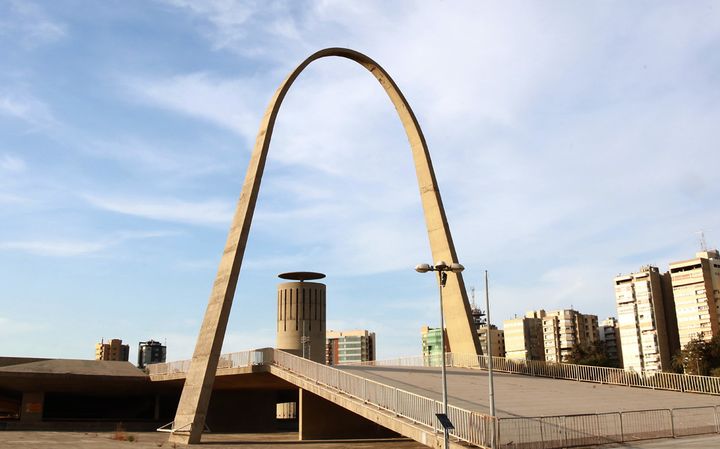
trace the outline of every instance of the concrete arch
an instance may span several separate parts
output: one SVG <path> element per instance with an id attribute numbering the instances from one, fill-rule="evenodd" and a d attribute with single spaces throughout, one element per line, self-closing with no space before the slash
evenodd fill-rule
<path id="1" fill-rule="evenodd" d="M 301 63 L 283 82 L 276 91 L 262 119 L 239 200 L 202 324 L 175 418 L 175 429 L 191 430 L 171 434 L 171 442 L 196 443 L 200 441 L 222 345 L 259 190 L 260 184 L 277 115 L 283 100 L 296 78 L 312 62 L 325 57 L 343 57 L 356 62 L 366 68 L 378 81 L 385 90 L 396 109 L 406 132 L 412 151 L 432 254 L 432 261 L 458 262 L 426 143 L 419 124 L 407 101 L 393 80 L 380 65 L 364 54 L 345 48 L 327 48 L 314 53 Z M 482 354 L 470 317 L 470 309 L 462 276 L 450 274 L 444 292 L 444 309 L 448 340 L 453 352 Z"/>

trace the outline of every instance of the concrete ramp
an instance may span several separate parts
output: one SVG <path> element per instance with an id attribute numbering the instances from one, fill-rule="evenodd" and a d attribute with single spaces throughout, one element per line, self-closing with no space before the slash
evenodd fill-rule
<path id="1" fill-rule="evenodd" d="M 435 414 L 442 412 L 442 403 L 432 399 L 328 366 L 316 363 L 275 349 L 270 369 L 272 374 L 285 380 L 312 394 L 390 430 L 431 447 L 441 448 L 443 443 L 443 435 Z M 489 447 L 496 423 L 495 419 L 487 415 L 449 405 L 448 414 L 455 428 L 451 433 L 451 443 L 460 447 Z M 303 403 L 303 394 L 301 391 L 300 415 L 301 439 L 303 426 L 310 420 L 324 419 L 320 416 L 314 416 L 314 406 Z M 316 438 L 320 435 L 316 433 L 311 436 Z"/>
<path id="2" fill-rule="evenodd" d="M 390 436 L 392 432 L 412 439 L 429 447 L 439 448 L 443 447 L 443 433 L 435 414 L 442 412 L 442 405 L 440 401 L 365 377 L 270 348 L 230 354 L 221 357 L 216 379 L 244 377 L 255 373 L 269 371 L 273 376 L 299 388 L 299 430 L 301 439 L 370 438 L 380 438 Z M 449 405 L 448 415 L 455 428 L 451 433 L 451 447 L 489 447 L 497 424 L 496 419 L 481 413 Z M 184 378 L 189 368 L 190 361 L 181 361 L 148 366 L 150 377 L 154 382 L 179 381 Z M 177 434 L 186 431 L 171 424 L 167 429 Z"/>

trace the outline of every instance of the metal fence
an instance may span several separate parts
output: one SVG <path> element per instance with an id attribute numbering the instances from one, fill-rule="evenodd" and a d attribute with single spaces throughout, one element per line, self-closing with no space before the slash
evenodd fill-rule
<path id="1" fill-rule="evenodd" d="M 281 351 L 275 350 L 274 355 L 274 364 L 305 378 L 391 412 L 396 415 L 431 428 L 435 433 L 441 430 L 434 414 L 442 412 L 441 402 L 358 376 Z M 496 419 L 491 416 L 449 405 L 448 414 L 455 427 L 449 434 L 453 437 L 464 442 L 483 447 L 490 447 L 495 431 Z"/>
<path id="2" fill-rule="evenodd" d="M 663 438 L 670 438 L 703 434 L 720 433 L 720 406 L 649 410 L 561 416 L 502 418 L 498 419 L 498 449 L 548 449 L 591 446 Z"/>
<path id="3" fill-rule="evenodd" d="M 272 349 L 260 349 L 256 350 L 238 352 L 220 355 L 217 370 L 257 365 L 263 365 L 272 361 Z M 187 373 L 190 367 L 191 360 L 184 360 L 172 362 L 151 364 L 147 365 L 147 370 L 150 375 L 159 375 Z"/>
<path id="4" fill-rule="evenodd" d="M 274 364 L 297 375 L 308 379 L 388 411 L 396 415 L 425 426 L 439 433 L 441 429 L 435 415 L 443 410 L 441 402 L 374 381 L 296 356 L 283 351 L 268 348 L 252 351 L 247 351 L 221 355 L 218 365 L 218 370 L 261 364 Z M 481 447 L 489 447 L 495 435 L 496 419 L 491 416 L 449 405 L 448 414 L 455 427 L 450 433 L 456 439 Z M 150 375 L 181 373 L 188 372 L 191 360 L 148 365 Z"/>
<path id="5" fill-rule="evenodd" d="M 637 372 L 624 369 L 517 359 L 511 359 L 503 357 L 493 357 L 493 371 L 552 378 L 654 389 L 720 395 L 720 377 L 701 376 L 661 372 Z M 379 361 L 363 362 L 362 365 L 389 366 L 440 366 L 440 357 L 416 356 Z M 447 366 L 487 369 L 487 356 L 479 356 L 471 354 L 446 353 L 446 362 Z"/>
<path id="6" fill-rule="evenodd" d="M 479 447 L 491 447 L 493 440 L 498 449 L 548 449 L 589 446 L 662 438 L 669 438 L 703 434 L 720 433 L 720 406 L 713 406 L 554 416 L 498 418 L 449 405 L 448 414 L 455 427 L 449 434 L 456 439 Z M 217 370 L 246 366 L 273 364 L 298 376 L 353 397 L 438 432 L 442 432 L 435 416 L 443 409 L 441 402 L 305 359 L 282 351 L 268 348 L 221 355 Z M 658 385 L 642 384 L 634 376 L 630 382 L 624 375 L 637 374 L 622 370 L 565 364 L 551 364 L 494 357 L 493 362 L 495 370 L 513 373 L 681 391 L 695 391 L 713 384 L 701 376 L 690 376 L 688 381 L 678 380 L 675 374 L 663 377 L 671 383 L 664 384 L 656 379 Z M 445 360 L 449 366 L 485 368 L 487 357 L 467 356 L 448 353 Z M 380 366 L 425 366 L 439 364 L 439 360 L 431 360 L 422 356 L 365 363 Z M 182 361 L 148 365 L 150 374 L 167 374 L 188 372 L 190 360 Z M 638 378 L 645 379 L 668 373 L 659 373 Z M 597 380 L 604 375 L 606 380 Z M 690 384 L 694 389 L 686 388 Z"/>

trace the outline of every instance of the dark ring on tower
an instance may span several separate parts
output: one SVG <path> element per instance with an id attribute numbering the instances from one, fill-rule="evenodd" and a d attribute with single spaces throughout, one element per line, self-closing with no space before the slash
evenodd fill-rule
<path id="1" fill-rule="evenodd" d="M 317 272 L 310 272 L 302 271 L 300 272 L 288 272 L 279 274 L 278 277 L 282 279 L 290 280 L 294 280 L 302 282 L 308 280 L 316 280 L 325 278 L 326 276 L 325 274 Z"/>

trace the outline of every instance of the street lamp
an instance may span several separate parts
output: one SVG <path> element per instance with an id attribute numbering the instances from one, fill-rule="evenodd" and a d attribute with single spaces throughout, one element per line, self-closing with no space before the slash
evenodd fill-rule
<path id="1" fill-rule="evenodd" d="M 443 300 L 443 288 L 445 287 L 447 278 L 447 272 L 459 273 L 464 270 L 464 266 L 458 263 L 453 263 L 449 265 L 444 261 L 440 260 L 434 266 L 427 264 L 420 264 L 415 267 L 415 270 L 420 273 L 426 273 L 430 271 L 436 271 L 438 276 L 440 303 L 440 320 L 441 342 L 441 353 L 442 357 L 441 368 L 442 388 L 443 416 L 438 418 L 443 426 L 444 432 L 444 448 L 449 449 L 449 429 L 453 428 L 447 416 L 448 412 L 447 383 L 445 360 L 445 334 L 444 323 Z"/>

